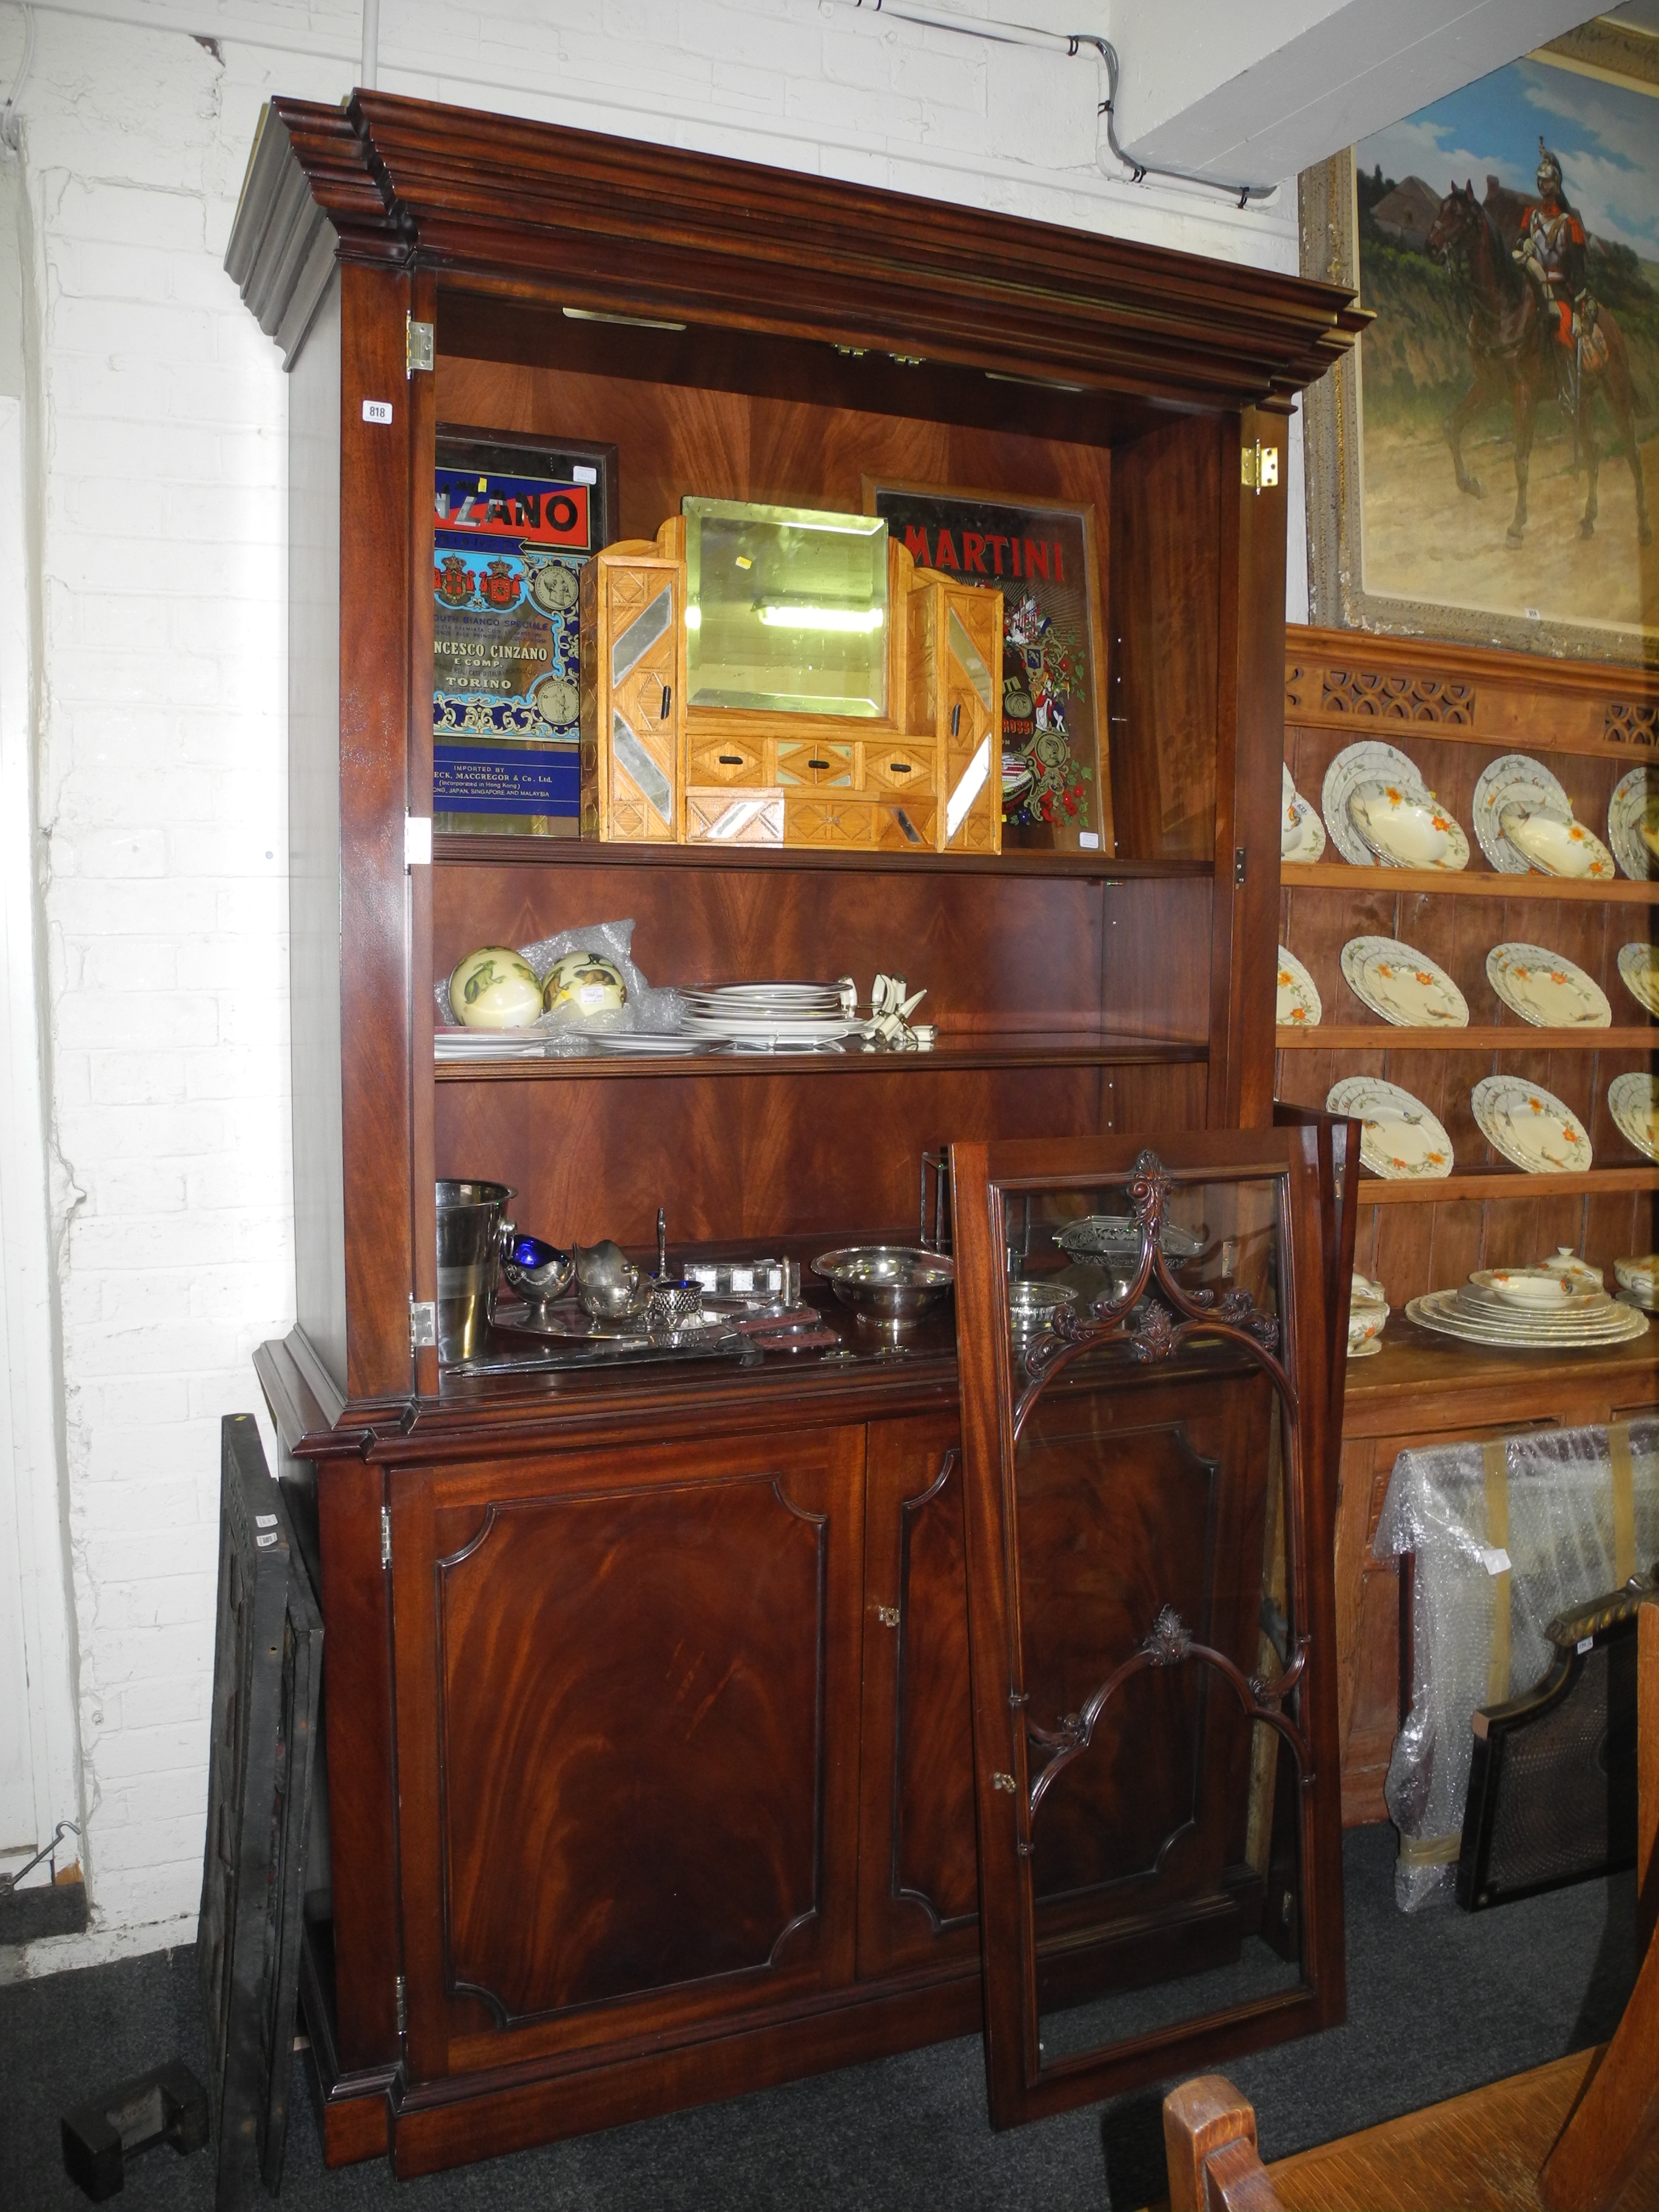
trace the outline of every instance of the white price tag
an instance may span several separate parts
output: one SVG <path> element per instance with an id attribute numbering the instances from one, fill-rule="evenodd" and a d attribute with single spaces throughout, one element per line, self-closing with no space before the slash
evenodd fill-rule
<path id="1" fill-rule="evenodd" d="M 274 1514 L 262 1514 L 255 1516 L 255 1526 L 260 1529 L 274 1528 L 277 1526 L 277 1516 Z"/>
<path id="2" fill-rule="evenodd" d="M 1595 1639 L 1593 1635 L 1579 1639 L 1576 1644 L 1576 1653 L 1581 1656 L 1589 1652 L 1594 1647 Z"/>
<path id="3" fill-rule="evenodd" d="M 393 420 L 393 408 L 391 401 L 366 399 L 362 403 L 362 419 L 368 422 L 382 425 L 390 425 Z"/>
<path id="4" fill-rule="evenodd" d="M 572 465 L 572 480 L 576 483 L 591 485 L 598 483 L 598 469 L 592 465 L 577 463 Z"/>
<path id="5" fill-rule="evenodd" d="M 1481 1555 L 1483 1563 L 1490 1575 L 1496 1576 L 1510 1571 L 1511 1564 L 1508 1550 L 1498 1547 L 1484 1549 Z"/>
<path id="6" fill-rule="evenodd" d="M 1099 844 L 1099 838 L 1097 833 L 1081 830 L 1079 834 L 1079 847 L 1084 849 L 1096 850 Z"/>

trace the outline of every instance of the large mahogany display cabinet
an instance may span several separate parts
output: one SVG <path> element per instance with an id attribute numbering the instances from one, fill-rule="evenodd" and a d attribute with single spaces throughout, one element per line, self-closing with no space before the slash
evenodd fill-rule
<path id="1" fill-rule="evenodd" d="M 1314 1108 L 1343 1076 L 1383 1076 L 1428 1104 L 1450 1135 L 1455 1158 L 1445 1178 L 1384 1182 L 1365 1173 L 1356 1186 L 1356 1267 L 1384 1285 L 1393 1311 L 1377 1356 L 1354 1368 L 1346 1382 L 1335 1559 L 1344 1817 L 1350 1825 L 1386 1818 L 1383 1788 L 1395 1735 L 1410 1701 L 1399 1629 L 1410 1583 L 1370 1550 L 1395 1457 L 1405 1447 L 1622 1419 L 1659 1402 L 1659 1331 L 1611 1350 L 1511 1352 L 1460 1344 L 1414 1325 L 1404 1308 L 1422 1292 L 1457 1287 L 1474 1268 L 1529 1263 L 1568 1246 L 1612 1279 L 1613 1261 L 1654 1249 L 1659 1170 L 1620 1130 L 1607 1106 L 1608 1088 L 1622 1073 L 1659 1069 L 1659 1029 L 1620 976 L 1620 948 L 1652 940 L 1659 881 L 1495 873 L 1477 846 L 1462 871 L 1352 867 L 1330 848 L 1316 864 L 1284 866 L 1280 940 L 1311 972 L 1325 1010 L 1318 1027 L 1278 1030 L 1278 1096 Z M 1659 680 L 1650 670 L 1295 626 L 1285 635 L 1285 761 L 1298 790 L 1317 805 L 1327 768 L 1348 745 L 1379 739 L 1406 755 L 1459 822 L 1472 829 L 1474 788 L 1487 765 L 1515 752 L 1537 760 L 1559 779 L 1579 821 L 1605 837 L 1611 798 L 1623 778 L 1651 764 L 1659 738 Z M 1508 1073 L 1545 1086 L 1582 1117 L 1594 1154 L 1588 1170 L 1527 1176 L 1492 1152 L 1475 1123 L 1470 1096 L 1482 1077 Z M 1352 996 L 1341 975 L 1343 944 L 1368 932 L 1405 941 L 1444 967 L 1467 998 L 1469 1025 L 1437 1030 L 1388 1026 Z M 1607 1026 L 1532 1027 L 1498 998 L 1486 969 L 1487 951 L 1508 940 L 1539 945 L 1570 960 L 1595 980 L 1609 1004 Z"/>
<path id="2" fill-rule="evenodd" d="M 434 1178 L 480 1176 L 514 1186 L 518 1224 L 550 1239 L 648 1248 L 663 1205 L 676 1246 L 783 1250 L 915 1231 L 921 1154 L 942 1146 L 1269 1125 L 1288 412 L 1364 321 L 1334 289 L 874 191 L 369 93 L 335 108 L 277 100 L 262 119 L 227 264 L 289 369 L 290 858 L 298 1326 L 258 1361 L 308 1523 L 325 1611 L 331 1895 L 307 1965 L 331 2160 L 387 2147 L 407 2173 L 971 2029 L 981 2008 L 962 1462 L 951 1311 L 894 1357 L 658 1366 L 608 1378 L 443 1373 L 419 1323 L 434 1296 Z M 1065 501 L 1093 510 L 1114 842 L 957 856 L 440 836 L 432 852 L 433 465 L 439 422 L 615 447 L 623 539 L 651 538 L 687 493 L 857 511 L 865 477 Z M 596 1057 L 434 1066 L 434 984 L 465 951 L 626 916 L 653 984 L 888 972 L 928 988 L 933 1052 L 626 1063 Z"/>

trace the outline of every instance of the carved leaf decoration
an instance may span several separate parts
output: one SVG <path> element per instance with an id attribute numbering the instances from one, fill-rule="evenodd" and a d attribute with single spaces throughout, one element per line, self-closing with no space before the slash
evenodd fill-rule
<path id="1" fill-rule="evenodd" d="M 1166 1605 L 1160 1609 L 1151 1631 L 1140 1647 L 1153 1665 L 1163 1667 L 1180 1663 L 1188 1656 L 1193 1648 L 1193 1638 L 1175 1607 Z"/>
<path id="2" fill-rule="evenodd" d="M 1169 1310 L 1154 1302 L 1150 1306 L 1143 1322 L 1130 1339 L 1130 1349 L 1133 1358 L 1143 1364 L 1167 1358 L 1174 1350 L 1175 1326 Z"/>
<path id="3" fill-rule="evenodd" d="M 1133 1212 L 1147 1236 L 1155 1242 L 1158 1236 L 1170 1188 L 1169 1175 L 1156 1154 L 1148 1148 L 1139 1154 L 1127 1190 Z"/>

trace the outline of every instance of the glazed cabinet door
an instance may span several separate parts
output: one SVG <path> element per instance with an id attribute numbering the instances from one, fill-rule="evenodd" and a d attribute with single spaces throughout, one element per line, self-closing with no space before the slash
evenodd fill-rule
<path id="1" fill-rule="evenodd" d="M 854 1970 L 863 1431 L 810 1431 L 787 1441 L 716 1440 L 392 1472 L 391 1483 L 402 1906 L 410 2072 L 416 2081 L 594 2047 L 613 2048 L 809 1998 L 851 1981 Z"/>
<path id="2" fill-rule="evenodd" d="M 977 1960 L 977 1868 L 973 1795 L 972 1717 L 969 1696 L 962 1462 L 956 1419 L 925 1416 L 873 1424 L 867 1435 L 863 1714 L 858 1958 L 861 1979 L 916 1967 L 971 1965 Z"/>

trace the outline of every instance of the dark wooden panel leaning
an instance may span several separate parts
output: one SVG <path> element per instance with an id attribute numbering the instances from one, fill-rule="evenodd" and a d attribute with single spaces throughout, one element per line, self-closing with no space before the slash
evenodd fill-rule
<path id="1" fill-rule="evenodd" d="M 863 1230 L 914 1233 L 920 1152 L 957 1141 L 1220 1129 L 1267 1118 L 1285 495 L 1242 488 L 1242 451 L 1282 441 L 1292 396 L 1349 346 L 1366 319 L 1342 291 L 1056 228 L 625 141 L 364 92 L 341 106 L 274 100 L 262 118 L 226 264 L 289 364 L 297 1327 L 258 1360 L 293 1479 L 313 1500 L 327 1655 L 333 1922 L 317 1924 L 308 1989 L 330 2162 L 390 2148 L 406 2174 L 969 2031 L 981 2010 L 956 1358 L 949 1315 L 894 1359 L 561 1377 L 441 1373 L 419 1322 L 434 1288 L 433 1178 L 465 1173 L 515 1184 L 518 1222 L 563 1243 L 608 1234 L 645 1248 L 665 1201 L 673 1243 L 812 1250 Z M 1096 674 L 1116 848 L 973 857 L 629 848 L 498 836 L 440 840 L 434 867 L 405 865 L 406 821 L 430 817 L 431 477 L 437 418 L 615 445 L 622 532 L 649 537 L 689 492 L 856 508 L 868 475 L 1090 506 L 1107 647 Z M 699 1070 L 434 1068 L 432 984 L 471 948 L 628 916 L 653 982 L 902 971 L 942 1030 L 934 1060 Z M 412 367 L 411 336 L 432 325 L 434 371 Z"/>
<path id="2" fill-rule="evenodd" d="M 293 2038 L 300 1977 L 305 1867 L 322 1662 L 322 1625 L 278 1485 L 270 1475 L 252 1415 L 226 1415 L 222 1423 L 221 1530 L 207 1832 L 198 1950 L 198 1972 L 210 2031 L 210 2085 L 218 2139 L 217 2203 L 223 2208 L 252 2206 L 280 2188 L 287 2127 Z"/>

